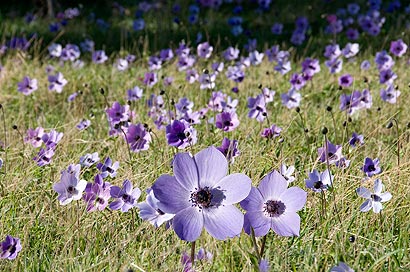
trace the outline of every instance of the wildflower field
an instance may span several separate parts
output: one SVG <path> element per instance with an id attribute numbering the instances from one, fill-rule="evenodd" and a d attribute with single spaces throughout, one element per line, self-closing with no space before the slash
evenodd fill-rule
<path id="1" fill-rule="evenodd" d="M 410 271 L 410 181 L 410 109 L 407 104 L 410 98 L 410 5 L 401 0 L 335 1 L 204 0 L 190 1 L 125 1 L 82 4 L 78 1 L 49 1 L 52 6 L 16 3 L 0 7 L 0 271 L 385 271 Z"/>

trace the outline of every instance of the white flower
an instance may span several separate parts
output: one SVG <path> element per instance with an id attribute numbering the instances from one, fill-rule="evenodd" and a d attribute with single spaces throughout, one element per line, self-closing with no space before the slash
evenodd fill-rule
<path id="1" fill-rule="evenodd" d="M 374 213 L 378 213 L 383 209 L 382 202 L 384 202 L 389 201 L 392 197 L 391 193 L 387 192 L 383 193 L 381 193 L 383 185 L 380 179 L 376 179 L 374 183 L 374 193 L 372 194 L 368 189 L 363 187 L 359 187 L 356 191 L 359 196 L 367 199 L 366 200 L 360 207 L 361 212 L 366 212 L 373 208 Z"/>

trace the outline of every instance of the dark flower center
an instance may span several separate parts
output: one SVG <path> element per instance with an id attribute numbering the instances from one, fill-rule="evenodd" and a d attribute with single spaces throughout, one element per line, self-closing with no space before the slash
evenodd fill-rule
<path id="1" fill-rule="evenodd" d="M 321 189 L 323 185 L 322 181 L 319 180 L 319 181 L 314 182 L 313 187 L 316 189 Z"/>
<path id="2" fill-rule="evenodd" d="M 111 167 L 107 166 L 106 168 L 106 172 L 107 171 L 110 173 L 114 173 L 114 171 Z"/>
<path id="3" fill-rule="evenodd" d="M 127 194 L 123 194 L 122 199 L 124 202 L 131 202 L 131 198 L 133 198 L 131 196 Z"/>
<path id="4" fill-rule="evenodd" d="M 67 192 L 70 194 L 76 194 L 77 192 L 76 188 L 75 187 L 70 185 L 70 186 L 67 187 Z"/>
<path id="5" fill-rule="evenodd" d="M 371 194 L 371 199 L 376 202 L 381 202 L 382 198 L 381 200 L 381 197 L 375 194 Z"/>
<path id="6" fill-rule="evenodd" d="M 160 215 L 164 215 L 165 214 L 162 210 L 158 209 L 157 210 L 158 214 Z"/>
<path id="7" fill-rule="evenodd" d="M 282 202 L 278 200 L 270 200 L 266 202 L 264 206 L 264 212 L 270 217 L 277 217 L 281 215 L 285 212 L 286 208 L 285 204 Z"/>
<path id="8" fill-rule="evenodd" d="M 231 126 L 231 122 L 229 121 L 224 121 L 224 126 Z"/>
<path id="9" fill-rule="evenodd" d="M 6 251 L 10 252 L 11 255 L 15 253 L 16 249 L 16 245 L 14 244 L 10 244 L 6 249 Z"/>
<path id="10" fill-rule="evenodd" d="M 368 166 L 368 171 L 371 172 L 372 172 L 376 170 L 374 165 L 373 164 Z"/>
<path id="11" fill-rule="evenodd" d="M 99 198 L 99 196 L 96 200 L 97 203 L 101 205 L 102 205 L 106 202 L 105 201 L 103 198 Z"/>

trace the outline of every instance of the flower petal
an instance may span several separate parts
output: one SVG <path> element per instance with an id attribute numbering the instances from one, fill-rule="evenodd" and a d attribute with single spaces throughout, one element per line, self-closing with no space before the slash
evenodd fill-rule
<path id="1" fill-rule="evenodd" d="M 109 207 L 111 208 L 109 209 L 115 210 L 119 210 L 124 204 L 124 203 L 122 199 L 118 199 L 110 203 Z"/>
<path id="2" fill-rule="evenodd" d="M 392 196 L 391 193 L 387 192 L 383 193 L 380 195 L 381 200 L 382 198 L 381 202 L 386 202 L 390 200 L 391 200 Z"/>
<path id="3" fill-rule="evenodd" d="M 194 160 L 188 153 L 179 153 L 175 155 L 173 163 L 173 168 L 174 174 L 177 180 L 186 190 L 190 191 L 194 189 L 199 187 L 198 178 L 198 170 Z"/>
<path id="4" fill-rule="evenodd" d="M 274 170 L 264 177 L 261 182 L 258 188 L 263 197 L 265 201 L 275 199 L 279 199 L 280 195 L 286 190 L 287 186 L 288 185 L 286 180 L 280 173 L 275 170 Z"/>
<path id="5" fill-rule="evenodd" d="M 60 193 L 60 195 L 65 193 L 66 191 L 66 187 L 64 183 L 62 182 L 60 182 L 53 185 L 54 192 L 55 190 L 59 195 Z"/>
<path id="6" fill-rule="evenodd" d="M 299 215 L 293 212 L 288 212 L 290 213 L 285 212 L 284 214 L 276 218 L 272 218 L 272 223 L 271 227 L 275 232 L 276 233 L 281 236 L 299 236 L 300 228 L 300 219 Z"/>
<path id="7" fill-rule="evenodd" d="M 281 194 L 280 198 L 284 203 L 286 207 L 286 212 L 295 212 L 301 210 L 304 206 L 306 202 L 307 197 L 307 193 L 303 190 L 297 187 L 293 187 L 286 189 L 284 193 Z"/>
<path id="8" fill-rule="evenodd" d="M 368 191 L 368 189 L 363 187 L 360 187 L 356 189 L 357 194 L 361 197 L 368 199 L 371 197 L 371 193 L 369 189 Z"/>
<path id="9" fill-rule="evenodd" d="M 364 212 L 368 212 L 372 207 L 372 201 L 371 199 L 367 199 L 360 207 L 360 211 Z"/>
<path id="10" fill-rule="evenodd" d="M 270 230 L 271 224 L 271 218 L 266 217 L 263 211 L 256 211 L 254 212 L 247 212 L 245 215 L 245 220 L 244 229 L 246 233 L 250 235 L 251 233 L 250 227 L 254 228 L 255 236 L 265 236 L 268 232 Z"/>
<path id="11" fill-rule="evenodd" d="M 250 178 L 244 174 L 239 173 L 235 173 L 222 178 L 219 183 L 216 184 L 215 187 L 219 187 L 224 193 L 225 198 L 223 202 L 224 205 L 230 205 L 241 201 L 246 198 L 249 194 L 251 189 L 251 184 L 252 182 Z"/>
<path id="12" fill-rule="evenodd" d="M 193 241 L 197 240 L 201 233 L 203 228 L 204 223 L 204 219 L 202 213 L 198 211 L 197 207 L 189 207 L 177 213 L 173 219 L 173 226 L 174 230 L 180 239 L 188 241 Z"/>
<path id="13" fill-rule="evenodd" d="M 204 224 L 205 228 L 210 235 L 219 240 L 224 240 L 228 238 L 240 235 L 243 227 L 244 220 L 244 216 L 241 211 L 237 208 L 231 205 L 221 206 L 217 208 L 205 209 L 203 210 L 204 220 Z"/>
<path id="14" fill-rule="evenodd" d="M 383 208 L 382 204 L 380 203 L 382 202 L 374 201 L 373 201 L 372 205 L 374 213 L 380 213 L 380 212 Z"/>
<path id="15" fill-rule="evenodd" d="M 187 190 L 181 186 L 181 184 L 177 181 L 175 177 L 168 175 L 161 175 L 156 181 L 152 187 L 155 196 L 159 201 L 158 206 L 163 212 L 167 213 L 171 213 L 175 214 L 191 206 L 191 204 L 189 201 L 191 192 Z"/>
<path id="16" fill-rule="evenodd" d="M 120 192 L 121 194 L 121 188 L 117 186 L 112 186 L 110 189 L 110 193 L 111 197 L 116 198 L 117 198 L 121 197 Z"/>
<path id="17" fill-rule="evenodd" d="M 132 183 L 128 180 L 124 180 L 123 185 L 123 192 L 127 194 L 131 194 L 132 188 Z"/>
<path id="18" fill-rule="evenodd" d="M 199 184 L 201 188 L 208 186 L 208 187 L 212 187 L 216 184 L 224 177 L 225 177 L 228 171 L 228 163 L 224 155 L 218 150 L 212 146 L 208 148 L 201 151 L 194 156 L 197 166 L 199 175 Z"/>
<path id="19" fill-rule="evenodd" d="M 380 194 L 382 190 L 382 185 L 383 187 L 382 181 L 380 179 L 376 179 L 374 182 L 374 190 L 375 194 Z"/>
<path id="20" fill-rule="evenodd" d="M 260 191 L 255 187 L 252 187 L 250 192 L 248 196 L 242 201 L 240 203 L 241 207 L 247 211 L 262 211 L 263 209 L 264 200 L 262 195 Z"/>

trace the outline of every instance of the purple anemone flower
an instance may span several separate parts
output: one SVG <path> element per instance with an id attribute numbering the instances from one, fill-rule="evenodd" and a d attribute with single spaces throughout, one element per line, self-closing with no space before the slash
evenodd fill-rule
<path id="1" fill-rule="evenodd" d="M 91 121 L 87 119 L 84 119 L 82 120 L 78 123 L 76 127 L 78 127 L 76 128 L 80 130 L 84 130 L 86 129 L 91 125 Z"/>
<path id="2" fill-rule="evenodd" d="M 107 157 L 104 162 L 105 163 L 98 163 L 96 167 L 97 167 L 98 170 L 100 170 L 102 178 L 107 178 L 105 177 L 109 176 L 112 178 L 113 178 L 117 175 L 117 171 L 119 167 L 119 162 L 117 161 L 113 163 L 109 156 Z"/>
<path id="3" fill-rule="evenodd" d="M 25 76 L 22 81 L 18 83 L 18 91 L 24 94 L 25 95 L 30 95 L 30 94 L 38 89 L 37 80 L 38 79 L 31 79 L 30 77 L 26 76 Z"/>
<path id="4" fill-rule="evenodd" d="M 85 154 L 84 156 L 80 157 L 80 165 L 83 166 L 89 167 L 91 166 L 100 160 L 99 155 L 98 157 L 98 152 L 95 152 L 91 154 L 89 153 Z"/>
<path id="5" fill-rule="evenodd" d="M 143 83 L 149 87 L 153 87 L 157 82 L 158 81 L 157 76 L 157 74 L 153 72 L 146 72 L 144 78 Z"/>
<path id="6" fill-rule="evenodd" d="M 101 211 L 105 209 L 111 196 L 110 193 L 111 184 L 103 181 L 102 175 L 96 175 L 93 183 L 88 183 L 85 189 L 85 195 L 82 197 L 87 204 L 87 211 L 90 212 L 98 210 Z"/>
<path id="7" fill-rule="evenodd" d="M 253 187 L 247 197 L 240 204 L 242 208 L 246 210 L 244 225 L 244 229 L 247 234 L 251 234 L 252 227 L 256 236 L 265 236 L 271 228 L 277 234 L 281 236 L 299 236 L 300 226 L 300 217 L 296 212 L 302 209 L 306 203 L 307 193 L 303 190 L 297 187 L 287 188 L 288 183 L 282 175 L 275 170 L 264 177 L 258 187 Z"/>
<path id="8" fill-rule="evenodd" d="M 63 171 L 61 174 L 60 182 L 53 185 L 53 189 L 58 193 L 58 199 L 61 205 L 66 205 L 74 200 L 78 200 L 82 198 L 83 191 L 85 190 L 87 184 L 85 180 L 79 180 L 78 176 L 72 174 L 68 171 Z"/>
<path id="9" fill-rule="evenodd" d="M 197 53 L 199 57 L 207 59 L 208 58 L 211 56 L 213 49 L 213 47 L 207 42 L 206 42 L 199 44 L 197 47 Z"/>
<path id="10" fill-rule="evenodd" d="M 44 128 L 40 127 L 35 128 L 37 129 L 28 129 L 27 131 L 27 135 L 24 140 L 26 144 L 28 141 L 33 147 L 37 148 L 41 146 L 43 142 L 42 139 L 42 138 L 44 134 Z"/>
<path id="11" fill-rule="evenodd" d="M 387 85 L 389 86 L 385 89 L 381 89 L 380 94 L 380 96 L 382 100 L 391 104 L 395 104 L 397 102 L 397 98 L 400 96 L 401 92 L 392 85 Z"/>
<path id="12" fill-rule="evenodd" d="M 302 98 L 301 94 L 296 90 L 296 89 L 292 88 L 286 93 L 281 94 L 281 96 L 282 104 L 289 109 L 291 109 L 299 106 Z"/>
<path id="13" fill-rule="evenodd" d="M 224 155 L 214 147 L 210 147 L 199 152 L 193 157 L 187 153 L 178 153 L 175 157 L 173 163 L 173 169 L 175 176 L 165 175 L 160 176 L 155 182 L 152 188 L 155 196 L 159 201 L 158 206 L 163 212 L 175 214 L 172 225 L 176 233 L 180 239 L 188 241 L 194 241 L 198 239 L 204 227 L 210 235 L 219 240 L 240 235 L 243 225 L 243 215 L 240 210 L 232 205 L 243 200 L 249 194 L 251 187 L 251 182 L 250 178 L 243 174 L 237 173 L 226 176 L 228 172 L 228 163 Z"/>
<path id="14" fill-rule="evenodd" d="M 397 74 L 395 73 L 390 69 L 388 69 L 380 71 L 379 77 L 380 81 L 381 84 L 392 85 L 394 81 L 397 77 Z"/>
<path id="15" fill-rule="evenodd" d="M 109 204 L 110 209 L 117 210 L 121 209 L 122 212 L 126 212 L 130 209 L 137 205 L 137 202 L 141 194 L 141 193 L 140 189 L 136 187 L 134 190 L 132 184 L 129 180 L 125 180 L 123 183 L 123 187 L 121 188 L 117 186 L 112 186 L 110 190 L 111 197 L 117 199 Z"/>
<path id="16" fill-rule="evenodd" d="M 283 129 L 279 127 L 274 124 L 272 126 L 268 128 L 264 128 L 264 129 L 261 134 L 262 137 L 265 138 L 271 139 L 277 137 L 279 137 L 282 130 Z"/>
<path id="17" fill-rule="evenodd" d="M 240 155 L 240 151 L 238 149 L 238 141 L 236 140 L 231 140 L 225 137 L 222 141 L 222 143 L 220 147 L 217 147 L 217 148 L 226 158 L 230 163 L 233 163 L 234 162 L 234 158 Z"/>
<path id="18" fill-rule="evenodd" d="M 371 193 L 367 188 L 363 187 L 359 187 L 356 191 L 359 196 L 365 198 L 366 200 L 360 207 L 360 211 L 365 212 L 369 211 L 372 208 L 374 213 L 379 213 L 383 209 L 382 202 L 386 202 L 390 200 L 392 197 L 391 193 L 387 192 L 381 193 L 383 188 L 383 185 L 381 180 L 377 178 L 374 182 L 374 193 Z"/>
<path id="19" fill-rule="evenodd" d="M 54 149 L 58 143 L 59 143 L 62 138 L 64 134 L 56 131 L 57 130 L 52 130 L 48 133 L 44 134 L 43 133 L 42 140 L 48 148 L 52 148 Z"/>
<path id="20" fill-rule="evenodd" d="M 239 49 L 231 47 L 228 47 L 223 53 L 223 55 L 224 59 L 228 61 L 232 61 L 238 58 L 240 53 Z"/>
<path id="21" fill-rule="evenodd" d="M 136 124 L 138 125 L 131 124 L 128 128 L 126 135 L 126 138 L 131 150 L 134 152 L 140 152 L 138 151 L 148 150 L 150 142 L 151 142 L 151 136 L 149 132 L 146 129 L 143 124 Z"/>
<path id="22" fill-rule="evenodd" d="M 330 272 L 354 272 L 354 270 L 347 265 L 347 264 L 343 262 L 339 262 L 337 266 L 332 267 L 330 270 Z"/>
<path id="23" fill-rule="evenodd" d="M 0 258 L 3 259 L 7 259 L 11 260 L 15 259 L 22 248 L 21 243 L 19 238 L 10 236 L 11 235 L 7 235 L 5 239 L 1 244 Z"/>
<path id="24" fill-rule="evenodd" d="M 327 163 L 332 164 L 337 162 L 338 161 L 342 158 L 342 146 L 340 145 L 335 145 L 330 142 L 331 141 L 327 141 L 327 150 L 325 146 L 318 148 L 318 150 L 319 160 L 324 163 Z"/>
<path id="25" fill-rule="evenodd" d="M 192 145 L 196 143 L 197 139 L 196 135 L 196 131 L 187 121 L 183 120 L 177 121 L 179 120 L 174 120 L 172 123 L 166 126 L 166 137 L 169 145 L 174 146 L 180 149 L 182 149 L 190 145 Z"/>
<path id="26" fill-rule="evenodd" d="M 349 143 L 351 147 L 355 147 L 359 145 L 363 145 L 364 143 L 364 136 L 362 135 L 360 135 L 355 132 L 353 132 L 351 139 L 350 137 Z"/>
<path id="27" fill-rule="evenodd" d="M 280 167 L 280 174 L 285 178 L 288 183 L 288 185 L 295 180 L 295 177 L 293 176 L 295 169 L 296 168 L 292 165 L 291 164 L 288 168 L 285 163 L 282 163 Z"/>
<path id="28" fill-rule="evenodd" d="M 98 50 L 94 52 L 93 51 L 92 57 L 92 61 L 97 64 L 101 64 L 105 62 L 105 61 L 109 59 L 108 58 L 105 53 L 106 52 L 102 50 Z"/>
<path id="29" fill-rule="evenodd" d="M 346 88 L 351 86 L 353 82 L 353 77 L 349 74 L 345 74 L 339 77 L 339 85 L 342 87 Z"/>
<path id="30" fill-rule="evenodd" d="M 381 168 L 379 166 L 379 159 L 377 158 L 373 160 L 370 158 L 366 157 L 364 162 L 364 166 L 362 168 L 363 172 L 369 177 L 371 177 L 374 175 L 376 175 L 382 172 Z"/>
<path id="31" fill-rule="evenodd" d="M 310 189 L 311 189 L 315 192 L 321 192 L 326 190 L 332 186 L 332 183 L 333 177 L 328 169 L 327 168 L 324 172 L 320 173 L 315 169 L 314 168 L 313 172 L 309 173 L 309 179 L 305 179 L 306 187 Z"/>
<path id="32" fill-rule="evenodd" d="M 223 112 L 216 115 L 216 127 L 222 130 L 227 132 L 232 131 L 240 124 L 237 114 L 233 111 L 229 111 L 231 112 Z"/>
<path id="33" fill-rule="evenodd" d="M 255 118 L 257 121 L 262 122 L 266 117 L 266 104 L 265 99 L 263 94 L 259 94 L 256 98 L 250 97 L 248 97 L 248 105 L 247 105 L 249 109 L 248 117 L 251 118 Z"/>
<path id="34" fill-rule="evenodd" d="M 50 82 L 49 89 L 50 91 L 54 91 L 58 93 L 61 93 L 63 89 L 63 88 L 67 83 L 68 81 L 64 78 L 62 73 L 58 72 L 57 74 L 53 75 L 49 75 L 48 78 L 49 84 Z"/>
<path id="35" fill-rule="evenodd" d="M 54 151 L 53 148 L 48 148 L 44 149 L 42 147 L 36 157 L 34 157 L 34 161 L 36 161 L 38 166 L 42 166 L 47 165 L 51 163 L 51 160 L 54 155 Z"/>
<path id="36" fill-rule="evenodd" d="M 175 215 L 175 214 L 164 213 L 161 209 L 158 208 L 158 206 L 159 200 L 155 198 L 155 196 L 152 189 L 150 188 L 146 190 L 147 194 L 146 200 L 147 201 L 138 203 L 137 206 L 139 209 L 139 215 L 142 219 L 147 221 L 151 223 L 156 228 L 160 227 L 162 224 L 172 219 Z"/>
<path id="37" fill-rule="evenodd" d="M 400 57 L 406 53 L 408 47 L 406 43 L 405 43 L 400 39 L 396 41 L 392 41 L 390 45 L 390 52 L 394 55 Z"/>
<path id="38" fill-rule="evenodd" d="M 356 56 L 359 51 L 359 44 L 357 43 L 347 43 L 345 47 L 345 48 L 342 49 L 342 53 L 346 59 L 351 58 L 355 56 Z"/>

